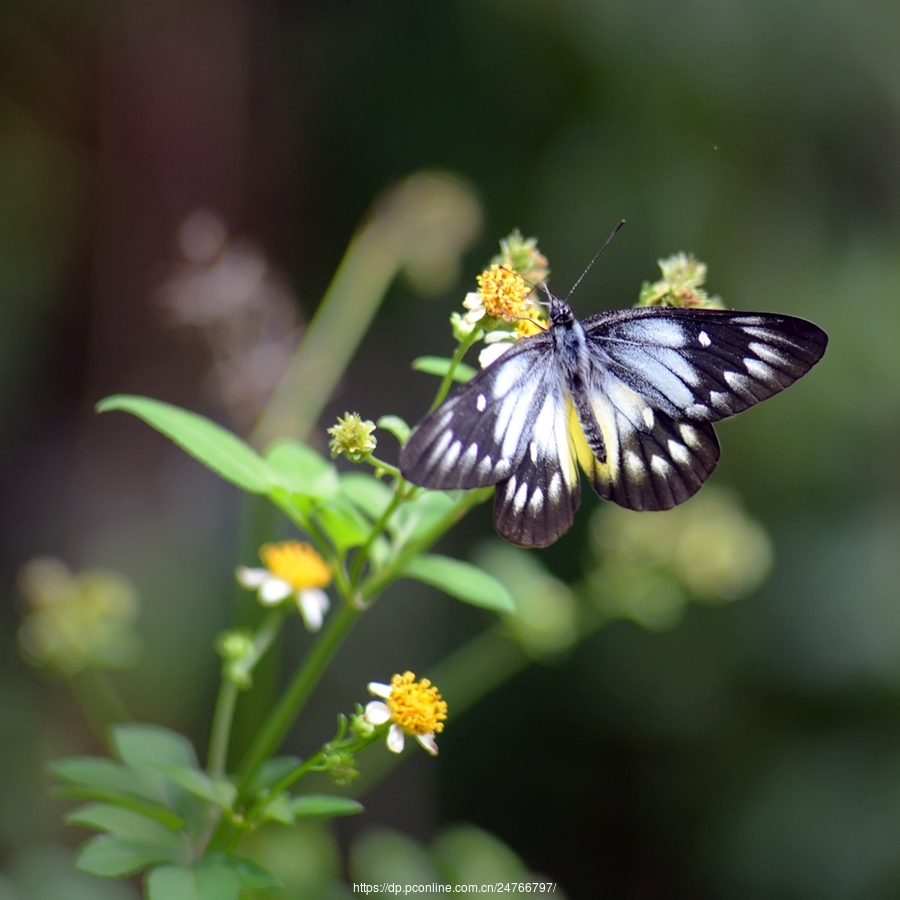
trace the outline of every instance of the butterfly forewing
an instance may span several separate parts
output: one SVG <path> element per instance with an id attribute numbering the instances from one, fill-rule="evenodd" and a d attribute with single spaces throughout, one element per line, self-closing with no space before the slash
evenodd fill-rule
<path id="1" fill-rule="evenodd" d="M 460 388 L 421 423 L 401 452 L 400 468 L 406 478 L 416 484 L 440 490 L 467 489 L 496 484 L 511 476 L 530 443 L 550 385 L 559 378 L 555 371 L 555 360 L 547 345 L 548 335 L 542 334 L 514 346 L 492 365 Z"/>
<path id="2" fill-rule="evenodd" d="M 802 319 L 772 314 L 750 314 L 720 310 L 667 308 L 639 308 L 602 313 L 585 320 L 584 327 L 597 367 L 610 372 L 654 407 L 677 419 L 685 418 L 695 422 L 713 422 L 742 411 L 791 385 L 821 358 L 828 340 L 820 328 Z"/>

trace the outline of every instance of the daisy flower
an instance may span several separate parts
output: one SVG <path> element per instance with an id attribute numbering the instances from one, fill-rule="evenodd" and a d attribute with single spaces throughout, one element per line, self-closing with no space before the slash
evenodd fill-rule
<path id="1" fill-rule="evenodd" d="M 416 680 L 414 673 L 407 671 L 403 675 L 395 674 L 389 684 L 372 682 L 368 686 L 369 693 L 383 699 L 369 702 L 366 707 L 364 717 L 366 721 L 376 726 L 391 722 L 386 741 L 388 749 L 399 754 L 403 749 L 406 735 L 414 736 L 431 755 L 437 755 L 438 750 L 434 735 L 443 730 L 447 707 L 436 687 L 427 679 Z"/>
<path id="2" fill-rule="evenodd" d="M 331 603 L 323 588 L 330 584 L 332 577 L 331 569 L 311 545 L 291 540 L 282 542 L 264 544 L 259 551 L 264 568 L 237 567 L 236 575 L 238 582 L 244 587 L 257 590 L 258 601 L 265 606 L 275 606 L 292 596 L 308 630 L 314 632 L 321 628 L 325 614 Z"/>

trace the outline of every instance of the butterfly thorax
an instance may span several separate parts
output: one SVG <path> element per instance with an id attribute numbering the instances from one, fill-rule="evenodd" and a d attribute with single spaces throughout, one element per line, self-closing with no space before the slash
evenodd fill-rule
<path id="1" fill-rule="evenodd" d="M 569 396 L 590 449 L 601 462 L 606 462 L 606 446 L 590 400 L 590 386 L 594 380 L 593 365 L 584 330 L 566 302 L 551 296 L 550 316 L 551 320 L 550 332 L 559 364 L 560 376 L 565 390 Z"/>

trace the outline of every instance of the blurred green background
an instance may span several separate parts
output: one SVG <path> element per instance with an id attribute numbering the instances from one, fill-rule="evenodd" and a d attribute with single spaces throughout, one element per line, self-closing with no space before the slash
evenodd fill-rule
<path id="1" fill-rule="evenodd" d="M 712 482 L 734 489 L 775 540 L 773 577 L 753 596 L 728 607 L 691 606 L 681 624 L 662 631 L 616 622 L 555 663 L 532 667 L 460 718 L 448 724 L 437 763 L 417 756 L 366 797 L 369 812 L 336 832 L 343 847 L 370 827 L 394 828 L 427 843 L 446 822 L 469 822 L 491 831 L 572 898 L 888 898 L 900 893 L 900 303 L 900 6 L 894 2 L 567 0 L 472 0 L 383 3 L 267 0 L 6 0 L 0 11 L 0 555 L 3 599 L 0 641 L 0 897 L 76 898 L 76 888 L 28 887 L 35 871 L 56 872 L 62 850 L 87 836 L 60 823 L 63 804 L 48 799 L 45 759 L 101 751 L 65 684 L 20 662 L 15 639 L 20 613 L 15 574 L 27 559 L 50 552 L 77 568 L 104 566 L 129 576 L 141 597 L 142 661 L 114 679 L 138 718 L 182 729 L 204 748 L 218 671 L 210 641 L 232 620 L 241 501 L 234 491 L 134 419 L 93 415 L 92 404 L 113 391 L 143 393 L 203 412 L 244 432 L 375 195 L 416 169 L 445 168 L 469 180 L 481 201 L 485 223 L 458 282 L 427 298 L 404 282 L 395 285 L 321 422 L 351 408 L 372 419 L 391 412 L 416 421 L 435 385 L 407 367 L 412 356 L 451 350 L 447 317 L 513 226 L 538 237 L 563 295 L 620 217 L 629 221 L 571 300 L 579 315 L 635 303 L 641 282 L 658 278 L 657 257 L 689 250 L 710 265 L 709 288 L 730 306 L 805 315 L 829 331 L 832 343 L 822 364 L 791 391 L 719 427 L 724 459 Z M 364 684 L 409 668 L 421 674 L 487 620 L 418 585 L 402 584 L 364 618 L 290 744 L 300 754 L 330 736 L 334 712 L 365 700 Z M 205 297 L 219 289 L 257 298 L 256 357 L 221 323 L 202 331 Z M 570 534 L 539 556 L 562 579 L 577 580 L 586 564 L 591 498 Z M 444 546 L 462 556 L 491 531 L 488 512 L 480 509 Z M 286 667 L 307 644 L 299 629 L 281 653 Z"/>

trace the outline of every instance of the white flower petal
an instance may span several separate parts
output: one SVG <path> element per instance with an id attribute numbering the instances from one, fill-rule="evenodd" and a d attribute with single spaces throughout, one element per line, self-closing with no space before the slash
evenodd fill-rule
<path id="1" fill-rule="evenodd" d="M 386 744 L 389 750 L 395 753 L 401 753 L 404 747 L 405 738 L 404 733 L 401 727 L 395 723 L 390 727 L 386 741 Z"/>
<path id="2" fill-rule="evenodd" d="M 462 304 L 467 310 L 473 310 L 481 306 L 483 307 L 483 302 L 479 293 L 475 292 L 468 292 L 465 297 Z"/>
<path id="3" fill-rule="evenodd" d="M 495 344 L 499 342 L 514 342 L 519 338 L 516 332 L 500 330 L 494 330 L 486 334 L 484 338 L 484 344 Z"/>
<path id="4" fill-rule="evenodd" d="M 506 342 L 489 345 L 480 351 L 478 359 L 482 369 L 486 368 L 498 359 L 514 345 Z"/>
<path id="5" fill-rule="evenodd" d="M 387 699 L 391 694 L 393 685 L 374 682 L 370 682 L 367 686 L 367 688 L 372 695 Z"/>
<path id="6" fill-rule="evenodd" d="M 479 307 L 467 313 L 464 317 L 464 321 L 469 325 L 473 326 L 485 316 L 486 312 L 485 307 Z"/>
<path id="7" fill-rule="evenodd" d="M 250 568 L 243 566 L 238 566 L 236 570 L 236 577 L 240 585 L 250 589 L 257 589 L 271 576 L 268 570 L 263 568 Z"/>
<path id="8" fill-rule="evenodd" d="M 311 588 L 297 593 L 297 604 L 306 626 L 309 631 L 316 632 L 320 630 L 323 623 L 324 615 L 330 607 L 330 602 L 326 593 L 321 588 Z"/>
<path id="9" fill-rule="evenodd" d="M 264 581 L 259 590 L 258 597 L 259 601 L 264 605 L 275 605 L 283 600 L 292 593 L 292 588 L 290 584 L 282 579 L 274 576 L 269 573 L 269 577 Z"/>
<path id="10" fill-rule="evenodd" d="M 430 733 L 422 735 L 415 735 L 418 741 L 424 749 L 434 756 L 438 755 L 438 747 L 433 733 Z"/>
<path id="11" fill-rule="evenodd" d="M 381 701 L 371 701 L 366 706 L 364 715 L 367 721 L 374 725 L 381 725 L 390 720 L 391 716 L 391 712 L 388 706 Z"/>

